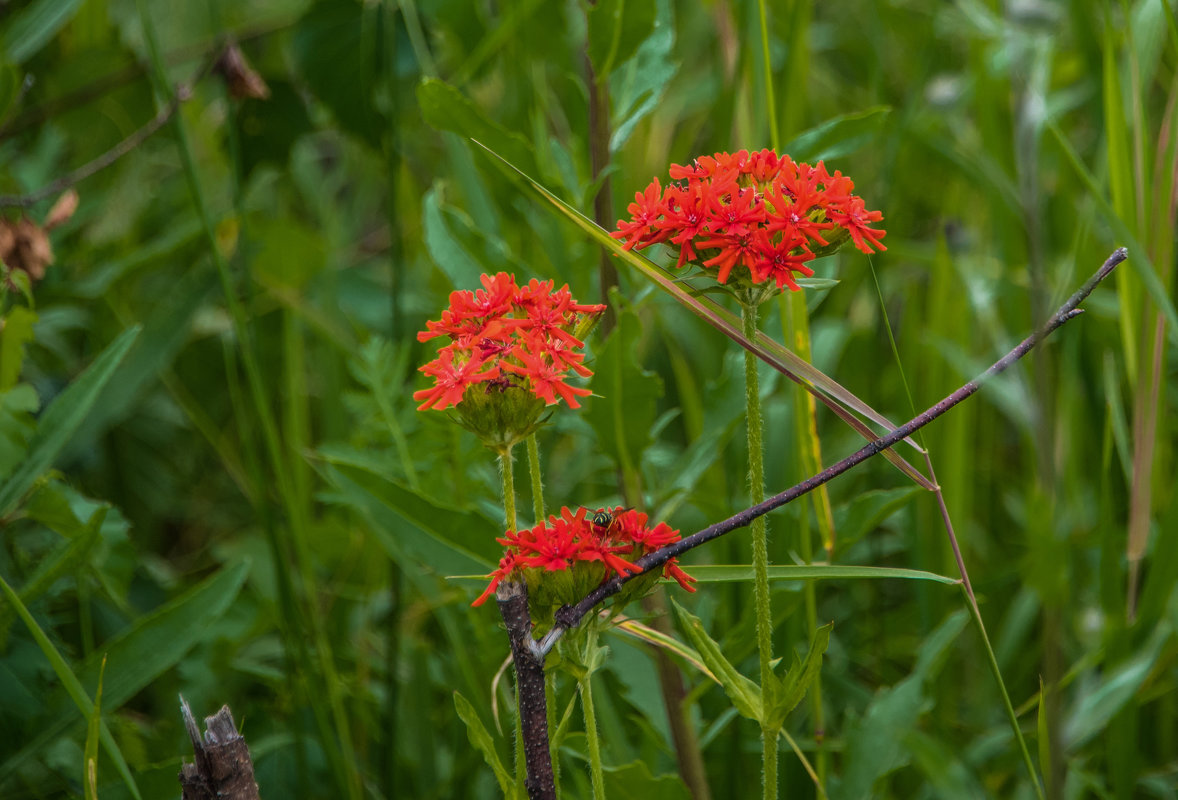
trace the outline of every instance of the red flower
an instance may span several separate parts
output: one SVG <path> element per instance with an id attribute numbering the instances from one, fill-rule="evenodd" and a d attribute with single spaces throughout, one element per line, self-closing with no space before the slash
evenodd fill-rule
<path id="1" fill-rule="evenodd" d="M 443 409 L 450 405 L 456 405 L 461 399 L 467 387 L 473 384 L 498 378 L 500 367 L 496 365 L 483 372 L 477 371 L 487 363 L 481 358 L 475 358 L 467 354 L 460 354 L 459 358 L 466 358 L 464 363 L 455 363 L 455 351 L 453 345 L 441 349 L 437 359 L 422 367 L 421 371 L 436 378 L 435 387 L 413 393 L 414 401 L 424 400 L 417 410 L 432 408 Z"/>
<path id="2" fill-rule="evenodd" d="M 837 171 L 831 176 L 821 162 L 813 167 L 767 149 L 752 153 L 745 151 L 697 157 L 690 165 L 670 165 L 671 181 L 664 190 L 656 178 L 628 209 L 631 219 L 621 220 L 612 236 L 623 240 L 626 249 L 663 242 L 678 246 L 678 268 L 691 261 L 716 271 L 717 281 L 760 284 L 772 279 L 778 288 L 798 289 L 794 275 L 813 275 L 806 263 L 816 256 L 807 243 L 833 248 L 849 238 L 862 252 L 882 251 L 885 231 L 869 227 L 883 218 L 880 212 L 867 210 L 862 198 L 852 194 L 853 182 Z"/>
<path id="3" fill-rule="evenodd" d="M 643 555 L 679 540 L 679 533 L 662 522 L 653 528 L 647 527 L 647 515 L 620 507 L 610 510 L 600 509 L 592 520 L 586 518 L 588 511 L 583 507 L 575 512 L 564 506 L 558 516 L 553 516 L 529 529 L 508 532 L 496 540 L 506 548 L 497 570 L 491 572 L 489 586 L 471 605 L 480 605 L 493 593 L 500 582 L 509 578 L 535 580 L 544 586 L 544 573 L 570 572 L 575 576 L 590 564 L 598 571 L 586 573 L 593 583 L 642 571 L 635 561 Z M 675 579 L 688 591 L 695 591 L 690 585 L 694 580 L 680 569 L 673 559 L 664 566 L 663 576 Z M 573 603 L 581 597 L 559 597 L 560 603 Z M 603 517 L 608 521 L 603 526 L 596 521 Z M 576 586 L 579 582 L 575 580 L 565 585 Z"/>
<path id="4" fill-rule="evenodd" d="M 563 399 L 573 408 L 580 407 L 575 398 L 591 394 L 590 390 L 570 386 L 564 381 L 570 370 L 585 378 L 593 374 L 583 363 L 582 342 L 571 332 L 588 317 L 602 313 L 606 306 L 577 304 L 566 286 L 554 290 L 552 281 L 533 280 L 521 288 L 510 273 L 481 276 L 482 290 L 453 292 L 440 320 L 427 322 L 427 330 L 418 334 L 419 342 L 446 335 L 452 341 L 440 350 L 437 358 L 419 369 L 436 380 L 434 387 L 413 393 L 415 400 L 423 401 L 418 410 L 459 406 L 467 389 L 476 384 L 485 383 L 490 391 L 519 386 L 551 406 Z M 505 380 L 505 372 L 522 377 L 522 381 Z"/>

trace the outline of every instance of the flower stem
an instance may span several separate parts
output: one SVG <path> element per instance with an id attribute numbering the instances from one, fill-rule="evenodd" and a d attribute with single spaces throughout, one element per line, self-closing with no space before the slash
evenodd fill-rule
<path id="1" fill-rule="evenodd" d="M 499 463 L 503 487 L 505 518 L 506 527 L 508 531 L 515 531 L 517 526 L 512 460 L 512 451 L 513 445 L 506 445 L 498 450 Z"/>
<path id="2" fill-rule="evenodd" d="M 578 683 L 581 696 L 583 713 L 585 722 L 588 752 L 590 764 L 594 800 L 604 800 L 605 796 L 603 770 L 597 726 L 591 686 L 592 669 L 586 669 L 585 673 Z M 592 628 L 588 634 L 588 639 L 585 649 L 586 654 L 595 647 L 596 633 Z"/>
<path id="3" fill-rule="evenodd" d="M 769 690 L 774 678 L 771 668 L 772 628 L 768 573 L 767 527 L 764 516 L 754 519 L 751 526 L 752 532 L 756 625 L 762 696 L 766 702 L 771 695 Z M 765 500 L 763 451 L 763 424 L 759 391 L 758 360 L 755 354 L 745 350 L 745 378 L 750 497 L 753 506 Z M 762 723 L 763 777 L 763 796 L 769 800 L 777 797 L 777 732 Z M 751 341 L 756 339 L 758 307 L 754 303 L 742 304 L 743 335 Z M 767 707 L 763 712 L 763 717 L 769 716 Z"/>
<path id="4" fill-rule="evenodd" d="M 533 523 L 538 524 L 544 520 L 546 515 L 543 494 L 543 488 L 540 467 L 540 458 L 535 434 L 533 433 L 526 440 L 527 451 L 533 501 L 534 516 Z"/>

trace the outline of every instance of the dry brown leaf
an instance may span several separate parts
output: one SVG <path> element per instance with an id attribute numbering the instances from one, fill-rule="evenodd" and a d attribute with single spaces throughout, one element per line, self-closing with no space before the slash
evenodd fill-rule
<path id="1" fill-rule="evenodd" d="M 226 79 L 230 95 L 237 99 L 250 98 L 264 100 L 269 97 L 270 91 L 264 80 L 250 65 L 235 42 L 226 47 L 214 68 Z"/>
<path id="2" fill-rule="evenodd" d="M 41 280 L 44 276 L 46 268 L 54 259 L 51 245 L 44 229 L 23 215 L 18 221 L 0 219 L 0 258 L 8 267 L 25 271 L 33 282 Z"/>
<path id="3" fill-rule="evenodd" d="M 43 227 L 45 231 L 49 231 L 69 220 L 75 212 L 79 203 L 79 195 L 75 189 L 70 188 L 60 196 L 47 215 Z"/>

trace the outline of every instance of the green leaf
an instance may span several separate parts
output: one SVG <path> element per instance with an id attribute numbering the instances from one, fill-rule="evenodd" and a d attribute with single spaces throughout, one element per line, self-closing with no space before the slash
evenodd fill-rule
<path id="1" fill-rule="evenodd" d="M 969 619 L 965 612 L 955 612 L 928 636 L 921 647 L 912 673 L 898 684 L 878 690 L 861 719 L 852 721 L 845 729 L 844 775 L 838 791 L 831 791 L 831 797 L 843 800 L 874 797 L 873 788 L 877 780 L 907 763 L 909 758 L 904 745 L 906 733 L 914 728 L 920 718 L 934 703 L 924 687 L 943 661 L 949 647 Z"/>
<path id="2" fill-rule="evenodd" d="M 768 712 L 768 725 L 774 730 L 780 730 L 786 717 L 801 701 L 810 687 L 819 675 L 823 656 L 827 649 L 833 627 L 833 622 L 818 628 L 812 637 L 808 653 L 803 660 L 797 661 L 787 674 L 781 679 L 771 708 Z"/>
<path id="3" fill-rule="evenodd" d="M 635 359 L 642 330 L 641 322 L 633 312 L 624 309 L 618 316 L 617 324 L 598 353 L 593 364 L 594 374 L 591 385 L 596 396 L 585 401 L 584 415 L 597 434 L 597 440 L 603 451 L 627 474 L 632 474 L 640 466 L 643 452 L 651 444 L 653 424 L 658 411 L 657 402 L 663 395 L 663 382 L 655 373 L 643 369 Z"/>
<path id="4" fill-rule="evenodd" d="M 762 710 L 762 701 L 761 690 L 755 683 L 741 674 L 724 656 L 718 644 L 705 631 L 700 620 L 682 607 L 679 603 L 672 598 L 671 602 L 684 632 L 732 702 L 738 712 L 747 718 L 760 721 Z"/>
<path id="5" fill-rule="evenodd" d="M 21 64 L 38 52 L 74 16 L 81 4 L 81 0 L 35 0 L 13 15 L 0 36 L 0 47 L 7 55 L 7 60 L 15 64 Z"/>
<path id="6" fill-rule="evenodd" d="M 33 327 L 37 321 L 37 314 L 24 306 L 14 306 L 4 319 L 3 327 L 0 331 L 0 392 L 6 392 L 16 384 L 22 368 L 26 345 L 34 339 Z"/>
<path id="7" fill-rule="evenodd" d="M 465 725 L 470 743 L 483 754 L 484 759 L 493 771 L 505 797 L 512 797 L 516 790 L 515 780 L 502 763 L 495 748 L 493 738 L 483 724 L 472 704 L 458 691 L 454 691 L 453 695 L 455 707 L 458 715 Z"/>
<path id="8" fill-rule="evenodd" d="M 482 110 L 455 88 L 437 79 L 425 79 L 417 86 L 417 99 L 426 123 L 437 130 L 454 132 L 482 143 L 498 152 L 529 175 L 539 175 L 532 147 L 522 136 L 508 131 L 483 115 Z"/>
<path id="9" fill-rule="evenodd" d="M 100 395 L 93 409 L 63 452 L 68 456 L 87 451 L 94 446 L 95 440 L 113 426 L 133 414 L 139 406 L 140 398 L 161 372 L 168 369 L 191 336 L 192 320 L 217 282 L 216 274 L 211 270 L 191 270 L 173 284 L 172 289 L 150 306 L 150 310 L 141 321 L 142 332 Z"/>
<path id="10" fill-rule="evenodd" d="M 902 487 L 897 489 L 883 490 L 871 490 L 857 494 L 849 501 L 834 510 L 835 529 L 839 532 L 837 545 L 843 552 L 851 545 L 860 540 L 907 503 L 919 491 L 918 487 Z"/>
<path id="11" fill-rule="evenodd" d="M 661 800 L 690 800 L 691 794 L 680 777 L 674 774 L 653 775 L 648 765 L 642 761 L 634 761 L 627 764 L 618 766 L 604 766 L 603 771 L 605 782 L 605 795 L 612 800 L 650 800 L 655 797 Z"/>
<path id="12" fill-rule="evenodd" d="M 51 665 L 68 696 L 87 719 L 96 714 L 95 708 L 78 677 L 58 651 L 9 584 L 0 575 L 0 591 L 25 623 L 32 636 Z M 141 800 L 141 796 L 132 774 L 118 746 L 106 725 L 99 720 L 101 731 L 99 735 L 101 741 L 134 798 Z M 51 738 L 55 738 L 61 731 L 53 730 L 53 737 L 49 736 L 50 731 L 43 728 L 37 739 L 0 765 L 0 779 L 29 755 L 40 752 L 45 743 Z"/>
<path id="13" fill-rule="evenodd" d="M 959 584 L 960 580 L 918 570 L 868 566 L 813 564 L 809 565 L 772 565 L 767 569 L 770 581 L 826 579 L 890 579 L 927 580 L 949 585 Z M 729 582 L 752 582 L 754 568 L 750 565 L 692 565 L 689 569 L 692 576 L 702 583 Z"/>
<path id="14" fill-rule="evenodd" d="M 658 9 L 652 33 L 638 47 L 633 59 L 614 67 L 610 80 L 610 93 L 615 118 L 613 131 L 610 138 L 610 153 L 615 152 L 624 145 L 639 122 L 658 109 L 665 94 L 679 68 L 679 62 L 671 60 L 675 39 L 675 31 L 673 5 L 666 0 L 651 4 Z"/>
<path id="15" fill-rule="evenodd" d="M 50 468 L 54 460 L 90 412 L 101 391 L 110 379 L 139 334 L 139 327 L 134 327 L 123 332 L 70 386 L 51 402 L 39 420 L 37 430 L 30 444 L 26 459 L 0 489 L 0 517 L 10 513 L 22 496 L 44 472 Z"/>
<path id="16" fill-rule="evenodd" d="M 789 153 L 794 160 L 812 162 L 840 157 L 850 154 L 879 139 L 880 132 L 892 109 L 884 106 L 877 106 L 862 112 L 840 115 L 798 135 L 785 146 L 783 152 Z"/>
<path id="17" fill-rule="evenodd" d="M 596 79 L 600 82 L 606 80 L 614 67 L 630 59 L 640 45 L 654 30 L 656 4 L 647 0 L 600 0 L 590 6 L 586 14 L 588 26 L 588 54 L 594 69 Z"/>
<path id="18" fill-rule="evenodd" d="M 39 521 L 68 538 L 50 554 L 41 558 L 33 572 L 27 579 L 19 592 L 22 602 L 31 603 L 47 591 L 60 578 L 85 561 L 87 556 L 100 539 L 102 527 L 110 507 L 101 506 L 94 510 L 87 522 L 83 523 L 74 515 L 64 494 L 55 487 L 43 489 L 34 495 L 40 506 L 37 510 L 27 509 L 30 518 Z M 0 639 L 8 629 L 14 609 L 6 607 L 0 609 Z"/>
<path id="19" fill-rule="evenodd" d="M 380 145 L 384 124 L 374 109 L 373 94 L 378 73 L 376 60 L 379 28 L 375 16 L 366 12 L 365 6 L 354 0 L 318 0 L 296 24 L 292 44 L 292 51 L 297 68 L 319 101 L 329 108 L 342 126 L 375 147 Z"/>
<path id="20" fill-rule="evenodd" d="M 492 274 L 497 271 L 480 262 L 472 250 L 459 234 L 460 229 L 465 228 L 468 235 L 474 231 L 473 220 L 455 208 L 443 203 L 440 183 L 435 183 L 424 196 L 422 202 L 422 218 L 425 243 L 431 258 L 447 277 L 454 288 L 474 289 L 480 285 L 480 277 L 485 272 Z"/>
<path id="21" fill-rule="evenodd" d="M 322 474 L 341 492 L 335 500 L 356 510 L 373 523 L 373 531 L 388 553 L 398 560 L 408 558 L 442 574 L 486 573 L 492 570 L 503 552 L 493 538 L 500 532 L 484 517 L 427 499 L 379 472 L 376 465 L 365 463 L 362 458 L 341 448 L 321 448 L 320 453 L 327 462 Z M 471 544 L 469 548 L 451 538 L 456 535 Z"/>
<path id="22" fill-rule="evenodd" d="M 799 287 L 804 289 L 823 290 L 830 289 L 838 285 L 841 281 L 837 279 L 827 278 L 798 278 L 795 281 Z"/>
<path id="23" fill-rule="evenodd" d="M 1157 625 L 1147 645 L 1131 658 L 1106 672 L 1106 676 L 1095 689 L 1083 693 L 1077 703 L 1070 711 L 1063 727 L 1064 746 L 1069 753 L 1076 751 L 1092 738 L 1102 732 L 1116 714 L 1134 700 L 1160 658 L 1163 647 L 1172 634 L 1167 623 Z"/>

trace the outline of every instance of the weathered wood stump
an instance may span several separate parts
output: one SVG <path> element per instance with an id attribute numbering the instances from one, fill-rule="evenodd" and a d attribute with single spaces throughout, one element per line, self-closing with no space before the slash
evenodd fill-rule
<path id="1" fill-rule="evenodd" d="M 202 737 L 187 702 L 181 697 L 181 712 L 194 749 L 195 763 L 183 763 L 179 778 L 182 788 L 182 800 L 260 800 L 251 758 L 244 739 L 237 731 L 230 709 L 225 705 L 213 716 L 205 718 L 206 733 Z"/>

